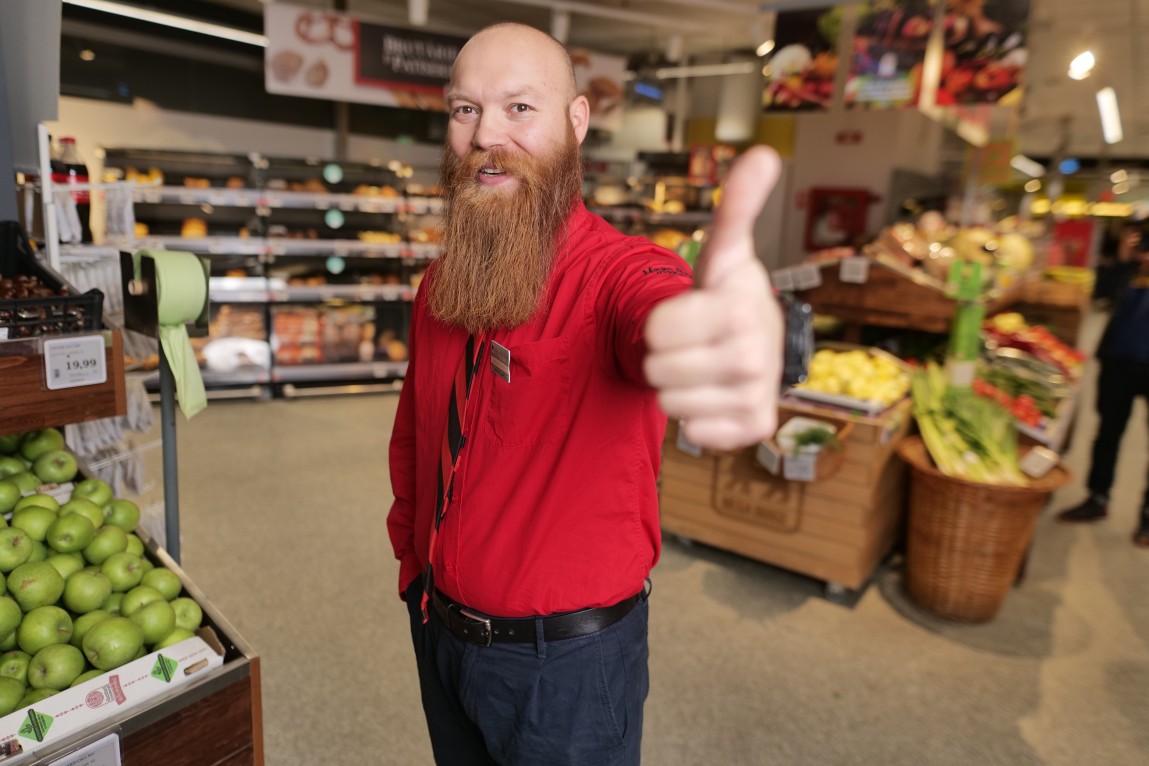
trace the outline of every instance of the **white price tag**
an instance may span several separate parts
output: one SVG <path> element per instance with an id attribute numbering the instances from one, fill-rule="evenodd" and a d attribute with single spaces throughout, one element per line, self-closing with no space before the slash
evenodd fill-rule
<path id="1" fill-rule="evenodd" d="M 113 733 L 102 738 L 58 759 L 51 761 L 49 766 L 122 766 L 119 735 Z"/>
<path id="2" fill-rule="evenodd" d="M 779 473 L 782 463 L 783 456 L 780 450 L 776 445 L 769 441 L 762 441 L 759 445 L 756 452 L 756 458 L 758 463 L 770 473 L 775 476 Z"/>
<path id="3" fill-rule="evenodd" d="M 681 421 L 679 421 L 676 445 L 678 449 L 687 454 L 697 458 L 702 456 L 702 449 L 688 440 L 685 436 Z"/>
<path id="4" fill-rule="evenodd" d="M 844 283 L 865 284 L 868 280 L 869 260 L 863 257 L 850 257 L 844 259 L 840 262 L 839 275 L 840 281 Z"/>
<path id="5" fill-rule="evenodd" d="M 44 341 L 43 346 L 46 385 L 49 390 L 56 390 L 104 383 L 107 379 L 104 338 L 100 335 L 90 335 L 71 338 L 58 338 Z"/>
<path id="6" fill-rule="evenodd" d="M 797 267 L 794 274 L 794 278 L 795 288 L 799 290 L 813 289 L 820 286 L 822 282 L 821 269 L 817 266 L 810 264 Z"/>
<path id="7" fill-rule="evenodd" d="M 783 469 L 783 477 L 788 480 L 794 481 L 813 482 L 816 477 L 816 455 L 800 454 L 788 457 L 784 460 Z"/>
<path id="8" fill-rule="evenodd" d="M 1040 478 L 1048 473 L 1060 461 L 1057 453 L 1045 447 L 1038 447 L 1032 448 L 1019 462 L 1019 467 L 1024 473 L 1032 478 Z"/>
<path id="9" fill-rule="evenodd" d="M 880 435 L 880 444 L 884 446 L 888 444 L 893 435 L 900 429 L 903 422 L 903 418 L 899 416 L 890 416 Z"/>
<path id="10" fill-rule="evenodd" d="M 770 274 L 773 285 L 777 290 L 784 292 L 792 292 L 795 288 L 794 273 L 793 269 L 781 269 Z"/>

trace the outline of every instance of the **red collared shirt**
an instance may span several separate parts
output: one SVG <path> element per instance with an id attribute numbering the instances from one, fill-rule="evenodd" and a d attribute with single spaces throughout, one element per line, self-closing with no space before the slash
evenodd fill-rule
<path id="1" fill-rule="evenodd" d="M 512 617 L 539 615 L 613 604 L 638 592 L 661 552 L 656 481 L 667 420 L 642 372 L 644 322 L 657 302 L 691 288 L 692 274 L 681 258 L 641 238 L 626 237 L 580 205 L 571 216 L 569 244 L 559 256 L 549 282 L 545 306 L 525 325 L 488 334 L 462 426 L 466 440 L 457 464 L 452 500 L 438 532 L 435 585 L 449 597 L 489 615 Z M 395 499 L 388 517 L 389 534 L 400 566 L 400 590 L 423 572 L 428 555 L 443 435 L 452 383 L 468 334 L 430 317 L 422 290 L 415 300 L 410 333 L 410 358 L 390 445 L 390 473 Z M 488 354 L 492 339 L 511 351 L 510 383 L 492 372 Z"/>

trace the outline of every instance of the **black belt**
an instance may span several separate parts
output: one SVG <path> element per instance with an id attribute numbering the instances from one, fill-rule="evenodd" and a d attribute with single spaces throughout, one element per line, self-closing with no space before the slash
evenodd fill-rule
<path id="1" fill-rule="evenodd" d="M 436 589 L 431 600 L 438 615 L 451 632 L 464 640 L 487 647 L 494 642 L 526 643 L 536 641 L 535 619 L 542 619 L 544 641 L 554 641 L 579 637 L 607 628 L 624 618 L 638 604 L 641 593 L 610 606 L 552 615 L 539 618 L 495 618 L 474 611 L 451 600 Z"/>

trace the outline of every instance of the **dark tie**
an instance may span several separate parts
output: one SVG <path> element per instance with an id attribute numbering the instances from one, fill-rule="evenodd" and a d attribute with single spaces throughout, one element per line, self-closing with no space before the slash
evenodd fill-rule
<path id="1" fill-rule="evenodd" d="M 438 475 L 434 523 L 431 532 L 421 609 L 424 624 L 429 619 L 427 605 L 434 588 L 434 579 L 432 564 L 437 548 L 437 533 L 450 504 L 455 471 L 465 440 L 463 433 L 467 404 L 482 352 L 483 342 L 476 343 L 475 335 L 470 335 L 467 340 L 465 353 L 461 356 L 457 367 L 448 404 L 448 417 L 444 430 Z"/>

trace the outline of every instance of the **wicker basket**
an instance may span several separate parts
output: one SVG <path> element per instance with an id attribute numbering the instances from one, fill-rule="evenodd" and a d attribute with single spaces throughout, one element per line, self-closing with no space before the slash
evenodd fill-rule
<path id="1" fill-rule="evenodd" d="M 911 468 L 911 477 L 907 550 L 906 586 L 909 599 L 933 614 L 956 621 L 976 623 L 989 621 L 998 613 L 1018 574 L 1020 566 L 1032 538 L 1036 522 L 1051 493 L 1071 480 L 1069 472 L 1060 465 L 1025 487 L 987 485 L 946 476 L 934 466 L 920 436 L 904 439 L 898 446 L 899 455 Z"/>

